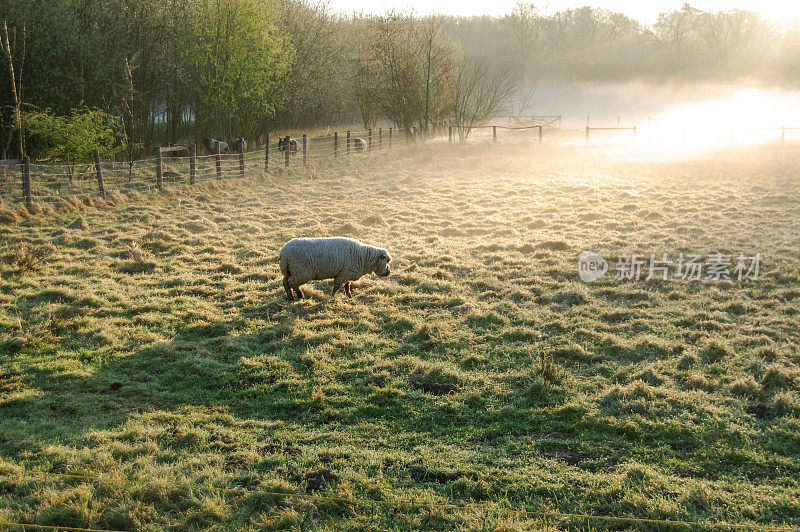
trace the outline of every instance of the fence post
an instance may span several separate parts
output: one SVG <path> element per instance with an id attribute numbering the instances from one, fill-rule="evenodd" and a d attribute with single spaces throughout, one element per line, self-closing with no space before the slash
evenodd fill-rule
<path id="1" fill-rule="evenodd" d="M 21 167 L 22 173 L 22 192 L 25 203 L 28 210 L 32 210 L 31 186 L 30 171 L 30 160 L 29 156 L 24 156 Z"/>
<path id="2" fill-rule="evenodd" d="M 190 185 L 194 185 L 196 182 L 196 144 L 192 143 L 190 147 Z"/>
<path id="3" fill-rule="evenodd" d="M 346 134 L 347 156 L 348 155 L 350 154 L 351 140 L 351 133 L 349 129 Z"/>
<path id="4" fill-rule="evenodd" d="M 105 197 L 105 193 L 104 184 L 100 162 L 98 150 L 93 150 L 92 154 L 93 156 L 98 184 L 98 189 L 101 196 Z"/>
<path id="5" fill-rule="evenodd" d="M 618 114 L 617 121 L 617 128 L 621 127 L 620 126 L 620 117 Z"/>
<path id="6" fill-rule="evenodd" d="M 451 143 L 453 142 L 452 125 L 451 125 L 449 126 L 448 127 L 448 131 L 449 143 Z"/>
<path id="7" fill-rule="evenodd" d="M 302 149 L 303 155 L 303 165 L 305 166 L 307 162 L 307 135 L 304 133 L 302 136 L 303 145 Z"/>
<path id="8" fill-rule="evenodd" d="M 161 149 L 160 147 L 155 147 L 156 157 L 156 175 L 157 187 L 160 191 L 163 187 L 163 165 Z"/>
<path id="9" fill-rule="evenodd" d="M 393 128 L 391 126 L 389 129 L 389 136 L 388 143 L 388 147 L 391 148 L 393 132 Z"/>
<path id="10" fill-rule="evenodd" d="M 589 142 L 589 137 L 590 129 L 588 125 L 586 126 L 585 137 L 585 141 L 587 145 Z"/>
<path id="11" fill-rule="evenodd" d="M 635 142 L 636 139 L 637 131 L 637 127 L 634 125 L 632 129 L 633 133 L 633 138 Z"/>
<path id="12" fill-rule="evenodd" d="M 240 144 L 239 161 L 240 173 L 240 177 L 243 178 L 245 177 L 245 169 L 244 146 L 244 139 L 242 139 L 242 143 Z"/>
<path id="13" fill-rule="evenodd" d="M 216 169 L 217 179 L 222 179 L 221 151 L 220 143 L 216 143 L 215 153 Z"/>
<path id="14" fill-rule="evenodd" d="M 338 157 L 338 132 L 334 132 L 333 141 L 333 149 L 334 157 Z"/>
<path id="15" fill-rule="evenodd" d="M 559 126 L 557 127 L 561 128 L 562 126 L 562 115 L 560 115 L 558 116 L 558 120 Z"/>
<path id="16" fill-rule="evenodd" d="M 539 125 L 541 126 L 538 126 L 538 139 L 540 143 L 542 142 L 543 138 L 543 126 Z"/>
<path id="17" fill-rule="evenodd" d="M 264 170 L 265 174 L 268 173 L 269 163 L 269 132 L 267 131 L 265 135 L 266 144 L 265 155 L 265 163 Z"/>
<path id="18" fill-rule="evenodd" d="M 291 141 L 290 135 L 286 135 L 284 138 L 284 151 L 285 167 L 289 167 L 290 163 Z"/>
<path id="19" fill-rule="evenodd" d="M 382 128 L 379 128 L 378 135 L 378 148 L 381 149 L 382 149 Z"/>
<path id="20" fill-rule="evenodd" d="M 493 128 L 493 142 L 496 143 L 497 141 L 497 130 L 496 126 L 492 126 Z"/>
<path id="21" fill-rule="evenodd" d="M 368 132 L 368 150 L 372 151 L 372 129 L 369 129 Z"/>

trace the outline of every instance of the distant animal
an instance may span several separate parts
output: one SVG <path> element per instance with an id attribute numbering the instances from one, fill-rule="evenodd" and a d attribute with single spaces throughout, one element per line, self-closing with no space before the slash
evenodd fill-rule
<path id="1" fill-rule="evenodd" d="M 236 138 L 231 144 L 231 149 L 233 153 L 242 153 L 246 152 L 247 148 L 247 141 L 243 138 Z"/>
<path id="2" fill-rule="evenodd" d="M 367 147 L 367 142 L 363 138 L 359 137 L 352 138 L 352 144 L 354 151 L 361 152 L 366 151 Z"/>
<path id="3" fill-rule="evenodd" d="M 289 144 L 288 148 L 291 155 L 295 155 L 302 148 L 304 141 L 307 148 L 308 144 L 308 140 L 303 138 L 295 138 L 289 137 Z M 278 151 L 283 152 L 287 149 L 286 144 L 286 137 L 280 137 L 278 141 Z"/>
<path id="4" fill-rule="evenodd" d="M 184 157 L 188 157 L 190 154 L 190 146 L 183 144 L 176 144 L 173 142 L 169 142 L 167 147 L 174 148 L 181 148 L 177 150 L 173 150 L 166 152 L 169 157 L 173 158 Z"/>
<path id="5" fill-rule="evenodd" d="M 209 153 L 213 154 L 217 153 L 217 147 L 219 147 L 219 153 L 230 153 L 230 148 L 228 143 L 224 141 L 217 140 L 209 138 L 204 138 L 203 143 Z"/>
<path id="6" fill-rule="evenodd" d="M 390 274 L 389 264 L 392 259 L 387 250 L 363 243 L 355 239 L 343 237 L 321 237 L 319 238 L 293 238 L 282 247 L 279 254 L 280 268 L 283 278 L 283 285 L 289 301 L 305 298 L 300 286 L 312 280 L 333 279 L 332 298 L 340 288 L 344 288 L 346 295 L 351 298 L 351 283 L 370 273 L 385 277 Z"/>

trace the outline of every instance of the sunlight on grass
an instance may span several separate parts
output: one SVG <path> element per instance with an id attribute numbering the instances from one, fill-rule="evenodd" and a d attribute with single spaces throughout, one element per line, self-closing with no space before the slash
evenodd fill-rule
<path id="1" fill-rule="evenodd" d="M 610 524 L 571 517 L 541 519 L 521 509 L 692 521 L 800 525 L 800 399 L 798 207 L 793 176 L 800 167 L 795 145 L 749 148 L 678 161 L 621 160 L 613 148 L 507 145 L 500 159 L 493 145 L 423 147 L 413 156 L 400 152 L 318 169 L 313 181 L 300 169 L 258 180 L 215 182 L 118 199 L 102 207 L 67 201 L 61 213 L 26 217 L 0 227 L 0 520 L 121 530 L 178 528 L 277 529 L 284 528 L 471 529 L 601 528 Z M 353 297 L 330 298 L 330 281 L 308 283 L 309 300 L 286 302 L 277 262 L 279 248 L 292 236 L 349 235 L 390 249 L 396 266 L 390 278 L 366 277 L 354 284 Z M 630 252 L 760 252 L 764 257 L 764 275 L 756 282 L 578 280 L 577 256 L 588 248 L 607 258 Z"/>

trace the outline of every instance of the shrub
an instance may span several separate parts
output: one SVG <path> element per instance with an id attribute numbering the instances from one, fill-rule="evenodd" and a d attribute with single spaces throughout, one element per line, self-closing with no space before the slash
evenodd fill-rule
<path id="1" fill-rule="evenodd" d="M 48 109 L 42 110 L 34 109 L 25 111 L 23 118 L 24 126 L 30 137 L 29 150 L 34 157 L 42 157 L 56 161 L 69 163 L 71 180 L 75 163 L 92 161 L 92 150 L 98 150 L 100 157 L 112 157 L 123 148 L 118 144 L 114 129 L 115 122 L 107 113 L 99 109 L 74 109 L 70 116 L 60 117 L 55 115 Z"/>

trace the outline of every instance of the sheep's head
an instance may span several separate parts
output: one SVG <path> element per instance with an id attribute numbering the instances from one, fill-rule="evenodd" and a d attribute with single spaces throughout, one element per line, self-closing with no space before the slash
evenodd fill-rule
<path id="1" fill-rule="evenodd" d="M 372 271 L 379 276 L 385 277 L 390 275 L 390 271 L 389 262 L 391 261 L 391 257 L 387 250 L 378 248 L 376 251 L 375 258 L 372 267 Z"/>

